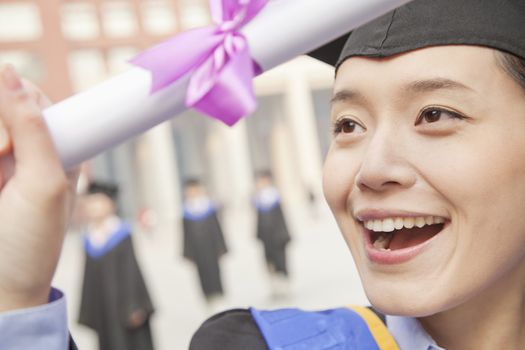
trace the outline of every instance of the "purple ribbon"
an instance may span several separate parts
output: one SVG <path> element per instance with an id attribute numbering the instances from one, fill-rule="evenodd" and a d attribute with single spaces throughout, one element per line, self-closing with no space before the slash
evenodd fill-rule
<path id="1" fill-rule="evenodd" d="M 238 30 L 256 16 L 269 0 L 209 0 L 213 22 L 217 25 L 192 30 L 182 33 L 169 40 L 158 45 L 132 59 L 131 63 L 151 71 L 152 75 L 152 93 L 164 88 L 173 83 L 188 73 L 192 72 L 186 97 L 186 105 L 222 121 L 231 126 L 241 118 L 253 112 L 257 105 L 252 80 L 261 70 L 251 56 L 246 38 Z"/>

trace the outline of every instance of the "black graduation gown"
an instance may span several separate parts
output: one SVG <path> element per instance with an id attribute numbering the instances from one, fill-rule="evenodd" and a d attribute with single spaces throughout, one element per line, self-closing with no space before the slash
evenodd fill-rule
<path id="1" fill-rule="evenodd" d="M 152 338 L 149 323 L 149 319 L 154 309 L 134 253 L 131 237 L 128 231 L 121 229 L 108 242 L 104 250 L 97 253 L 104 253 L 99 256 L 90 256 L 89 251 L 89 242 L 85 242 L 87 250 L 80 311 L 79 316 L 79 323 L 85 325 L 98 333 L 100 350 L 148 350 L 153 349 Z M 131 312 L 141 309 L 147 316 L 146 322 L 141 326 L 135 329 L 129 329 L 127 325 Z"/>
<path id="2" fill-rule="evenodd" d="M 261 240 L 264 246 L 266 261 L 274 267 L 276 271 L 282 272 L 286 274 L 288 273 L 286 261 L 286 246 L 291 239 L 281 207 L 280 203 L 276 203 L 275 205 L 267 209 L 257 208 L 257 238 Z"/>
<path id="3" fill-rule="evenodd" d="M 268 350 L 266 343 L 257 325 L 253 319 L 249 310 L 245 309 L 235 309 L 222 312 L 212 317 L 203 323 L 193 336 L 190 343 L 189 350 Z"/>
<path id="4" fill-rule="evenodd" d="M 210 208 L 205 214 L 196 216 L 185 212 L 183 219 L 183 256 L 193 262 L 197 268 L 202 289 L 205 296 L 210 296 L 223 293 L 223 289 L 220 272 L 219 258 L 227 252 L 227 249 L 223 233 L 215 210 Z"/>

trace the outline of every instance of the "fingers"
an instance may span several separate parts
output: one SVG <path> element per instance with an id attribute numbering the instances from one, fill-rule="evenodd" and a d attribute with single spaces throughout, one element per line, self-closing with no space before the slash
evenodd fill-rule
<path id="1" fill-rule="evenodd" d="M 14 159 L 12 153 L 10 153 L 0 157 L 0 189 L 2 189 L 7 181 L 13 176 L 14 172 Z"/>
<path id="2" fill-rule="evenodd" d="M 11 138 L 16 165 L 15 176 L 30 179 L 33 183 L 37 173 L 40 179 L 44 179 L 42 186 L 51 186 L 56 183 L 65 184 L 66 180 L 60 161 L 48 131 L 46 123 L 41 114 L 37 100 L 42 105 L 47 102 L 42 98 L 43 94 L 34 87 L 26 87 L 17 75 L 12 67 L 6 66 L 0 73 L 0 119 Z"/>
<path id="3" fill-rule="evenodd" d="M 4 180 L 5 180 L 11 177 L 14 171 L 13 166 L 13 158 L 11 153 L 12 151 L 12 145 L 11 138 L 4 124 L 0 118 L 0 190 L 4 185 Z"/>
<path id="4" fill-rule="evenodd" d="M 38 107 L 42 110 L 52 105 L 52 103 L 49 99 L 42 91 L 40 88 L 31 82 L 25 79 L 22 79 L 22 83 L 24 88 L 28 91 L 29 96 L 35 101 Z"/>
<path id="5" fill-rule="evenodd" d="M 50 106 L 51 102 L 40 89 L 30 82 L 25 80 L 22 81 L 23 86 L 28 92 L 31 98 L 36 102 L 40 109 L 44 109 Z M 11 138 L 2 120 L 0 120 L 0 157 L 9 154 L 12 150 L 12 145 Z M 2 162 L 0 159 L 0 177 L 6 173 L 2 170 L 6 167 L 1 164 L 7 161 Z M 2 182 L 0 178 L 0 185 Z"/>
<path id="6" fill-rule="evenodd" d="M 12 145 L 11 138 L 3 122 L 0 119 L 0 157 L 5 155 L 11 152 L 12 150 Z"/>
<path id="7" fill-rule="evenodd" d="M 1 71 L 0 92 L 0 118 L 7 130 L 11 135 L 17 171 L 28 168 L 42 175 L 48 174 L 50 170 L 56 169 L 61 167 L 56 151 L 37 103 L 31 98 L 30 91 L 24 87 L 22 81 L 18 77 L 12 67 L 8 66 Z"/>

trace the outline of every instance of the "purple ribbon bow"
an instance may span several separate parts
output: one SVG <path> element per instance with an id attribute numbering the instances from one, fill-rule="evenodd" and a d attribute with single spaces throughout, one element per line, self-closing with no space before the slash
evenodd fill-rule
<path id="1" fill-rule="evenodd" d="M 175 82 L 187 73 L 192 72 L 186 97 L 186 105 L 222 121 L 231 126 L 241 118 L 253 112 L 257 105 L 252 80 L 261 71 L 256 62 L 252 59 L 246 38 L 238 30 L 256 16 L 269 0 L 210 0 L 212 19 L 216 25 L 187 31 L 135 57 L 131 62 L 152 72 L 152 93 L 162 89 Z"/>

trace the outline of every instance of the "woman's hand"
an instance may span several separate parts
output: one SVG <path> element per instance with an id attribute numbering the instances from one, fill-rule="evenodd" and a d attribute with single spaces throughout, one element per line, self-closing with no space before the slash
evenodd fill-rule
<path id="1" fill-rule="evenodd" d="M 35 86 L 26 82 L 22 82 L 11 67 L 4 67 L 0 73 L 0 311 L 4 311 L 34 306 L 47 303 L 52 278 L 56 268 L 74 200 L 77 176 L 76 172 L 69 174 L 64 171 L 41 113 L 42 109 L 50 105 L 49 100 Z"/>

